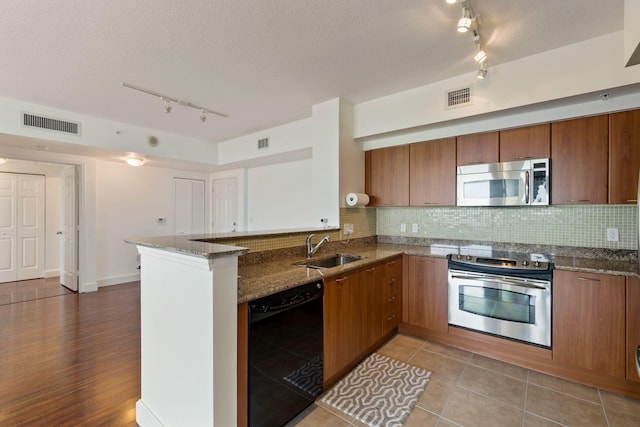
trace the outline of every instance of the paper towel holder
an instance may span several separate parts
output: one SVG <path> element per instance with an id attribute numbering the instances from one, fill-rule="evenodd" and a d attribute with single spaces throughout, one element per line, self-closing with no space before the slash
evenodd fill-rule
<path id="1" fill-rule="evenodd" d="M 363 207 L 369 204 L 370 199 L 368 195 L 361 193 L 348 193 L 346 196 L 346 202 L 348 207 Z"/>

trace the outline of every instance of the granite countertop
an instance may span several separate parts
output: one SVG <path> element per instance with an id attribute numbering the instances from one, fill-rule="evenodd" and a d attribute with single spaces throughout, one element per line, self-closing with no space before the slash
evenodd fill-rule
<path id="1" fill-rule="evenodd" d="M 246 263 L 241 262 L 239 266 L 238 303 L 249 301 L 319 279 L 336 276 L 400 254 L 443 258 L 450 253 L 473 254 L 502 257 L 522 257 L 525 253 L 533 260 L 546 260 L 554 263 L 554 269 L 580 272 L 619 275 L 634 275 L 640 277 L 637 255 L 635 251 L 616 251 L 582 248 L 566 248 L 534 247 L 530 245 L 482 244 L 463 242 L 438 242 L 431 244 L 407 244 L 407 242 L 369 242 L 361 244 L 357 243 L 347 244 L 333 243 L 322 249 L 314 258 L 320 259 L 337 253 L 364 257 L 364 259 L 333 268 L 321 269 L 308 268 L 297 265 L 306 261 L 301 252 L 283 251 L 283 256 Z"/>
<path id="2" fill-rule="evenodd" d="M 229 245 L 223 245 L 209 242 L 194 240 L 196 236 L 188 235 L 174 235 L 172 236 L 146 237 L 125 239 L 125 242 L 145 247 L 154 248 L 187 255 L 205 258 L 213 258 L 232 255 L 242 255 L 248 252 L 247 248 Z"/>

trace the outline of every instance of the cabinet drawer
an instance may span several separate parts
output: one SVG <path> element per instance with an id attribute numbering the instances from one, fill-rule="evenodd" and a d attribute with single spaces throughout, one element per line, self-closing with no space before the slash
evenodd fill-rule
<path id="1" fill-rule="evenodd" d="M 400 313 L 398 312 L 394 312 L 388 314 L 383 317 L 383 334 L 390 332 L 390 331 L 398 326 L 400 321 Z"/>

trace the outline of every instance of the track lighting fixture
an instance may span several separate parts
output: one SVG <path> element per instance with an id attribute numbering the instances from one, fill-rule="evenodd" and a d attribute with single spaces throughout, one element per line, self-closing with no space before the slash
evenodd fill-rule
<path id="1" fill-rule="evenodd" d="M 474 60 L 478 63 L 482 63 L 486 61 L 487 57 L 486 53 L 481 47 L 479 43 L 475 46 L 477 46 L 477 51 L 475 55 L 474 56 Z"/>
<path id="2" fill-rule="evenodd" d="M 462 15 L 458 22 L 457 27 L 457 31 L 462 33 L 466 32 L 470 29 L 472 21 L 471 14 L 469 8 L 463 6 L 462 9 Z"/>
<path id="3" fill-rule="evenodd" d="M 213 114 L 218 116 L 227 118 L 227 115 L 208 108 L 197 105 L 187 101 L 172 97 L 150 90 L 145 89 L 125 82 L 121 82 L 122 86 L 148 94 L 154 96 L 159 97 L 164 103 L 164 109 L 165 113 L 170 113 L 174 104 L 195 109 L 200 110 L 200 121 L 205 122 L 207 117 L 206 114 Z"/>
<path id="4" fill-rule="evenodd" d="M 7 162 L 7 159 L 5 158 L 0 158 L 0 164 L 3 164 Z"/>
<path id="5" fill-rule="evenodd" d="M 170 113 L 172 110 L 172 106 L 169 100 L 162 98 L 162 99 L 164 102 L 164 109 L 165 113 Z"/>
<path id="6" fill-rule="evenodd" d="M 485 79 L 487 74 L 487 62 L 485 61 L 481 63 L 481 67 L 477 73 L 477 78 L 480 79 Z"/>

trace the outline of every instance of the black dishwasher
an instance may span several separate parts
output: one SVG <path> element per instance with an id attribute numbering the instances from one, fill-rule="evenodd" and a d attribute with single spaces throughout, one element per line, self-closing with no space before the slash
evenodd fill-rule
<path id="1" fill-rule="evenodd" d="M 322 393 L 323 375 L 323 281 L 319 280 L 253 301 L 249 303 L 249 426 L 254 427 L 281 427 L 310 405 Z"/>

